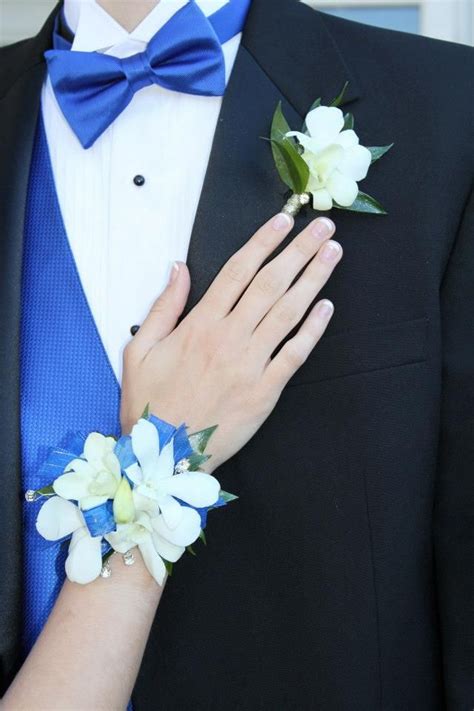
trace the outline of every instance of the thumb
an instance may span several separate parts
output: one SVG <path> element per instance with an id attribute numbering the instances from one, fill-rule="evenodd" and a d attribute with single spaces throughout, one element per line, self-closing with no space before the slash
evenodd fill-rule
<path id="1" fill-rule="evenodd" d="M 175 327 L 179 317 L 184 309 L 190 291 L 190 279 L 189 270 L 184 262 L 174 262 L 171 268 L 169 280 L 167 286 L 154 303 L 147 316 L 134 338 L 134 345 L 145 353 L 149 351 L 159 341 L 168 336 Z"/>

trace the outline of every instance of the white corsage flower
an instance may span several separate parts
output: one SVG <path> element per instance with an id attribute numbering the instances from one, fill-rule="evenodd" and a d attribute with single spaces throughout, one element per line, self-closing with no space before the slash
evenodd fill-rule
<path id="1" fill-rule="evenodd" d="M 191 513 L 199 517 L 193 510 L 181 505 L 176 499 L 179 499 L 192 507 L 200 508 L 214 505 L 219 498 L 220 484 L 215 478 L 208 474 L 198 471 L 191 471 L 175 474 L 174 439 L 160 449 L 159 435 L 155 426 L 148 420 L 140 419 L 131 432 L 132 449 L 139 462 L 126 469 L 127 475 L 134 485 L 134 499 L 136 508 L 148 512 L 153 519 L 161 513 L 168 529 L 175 529 L 189 521 L 191 526 Z"/>
<path id="2" fill-rule="evenodd" d="M 185 551 L 187 546 L 195 542 L 201 533 L 201 518 L 197 511 L 191 508 L 183 507 L 182 517 L 178 525 L 173 529 L 168 528 L 161 514 L 153 519 L 147 512 L 134 509 L 134 495 L 127 481 L 124 477 L 114 500 L 114 514 L 117 525 L 116 531 L 106 534 L 105 538 L 115 551 L 125 554 L 137 546 L 150 573 L 161 586 L 166 574 L 166 567 L 164 561 L 171 563 L 176 563 Z"/>
<path id="3" fill-rule="evenodd" d="M 302 158 L 308 166 L 310 175 L 307 190 L 312 194 L 314 210 L 330 210 L 333 206 L 333 201 L 343 207 L 351 207 L 358 194 L 358 182 L 366 177 L 372 158 L 371 152 L 359 144 L 359 139 L 353 129 L 344 130 L 344 115 L 338 107 L 319 106 L 308 113 L 306 118 L 307 134 L 291 130 L 287 135 L 296 137 L 303 148 Z"/>
<path id="4" fill-rule="evenodd" d="M 81 511 L 75 504 L 58 496 L 53 496 L 44 503 L 39 511 L 36 523 L 36 527 L 41 536 L 50 541 L 59 541 L 72 535 L 65 567 L 67 576 L 72 582 L 87 584 L 99 576 L 102 566 L 102 553 L 101 548 L 102 536 L 92 537 L 87 527 Z"/>
<path id="5" fill-rule="evenodd" d="M 282 211 L 293 216 L 312 200 L 313 209 L 324 211 L 336 208 L 375 214 L 386 214 L 385 210 L 376 199 L 360 191 L 357 183 L 367 176 L 370 165 L 383 156 L 394 144 L 368 148 L 359 144 L 359 139 L 354 130 L 354 117 L 351 113 L 344 114 L 339 107 L 344 98 L 347 82 L 340 95 L 328 106 L 321 106 L 321 99 L 316 100 L 307 115 L 301 131 L 291 130 L 283 114 L 281 102 L 277 107 L 273 118 L 270 141 L 276 167 L 281 179 L 292 192 Z"/>
<path id="6" fill-rule="evenodd" d="M 94 432 L 89 435 L 85 441 L 83 454 L 81 458 L 73 459 L 68 465 L 65 472 L 53 482 L 53 488 L 56 494 L 62 498 L 77 501 L 81 509 L 85 510 L 103 504 L 109 499 L 113 499 L 121 480 L 121 470 L 120 463 L 114 452 L 116 442 L 114 438 Z"/>

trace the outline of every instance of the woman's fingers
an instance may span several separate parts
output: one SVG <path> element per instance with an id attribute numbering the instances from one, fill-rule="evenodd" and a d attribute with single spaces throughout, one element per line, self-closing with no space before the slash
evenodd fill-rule
<path id="1" fill-rule="evenodd" d="M 295 373 L 304 363 L 322 336 L 334 312 L 333 303 L 325 299 L 315 305 L 295 336 L 288 341 L 268 364 L 264 372 L 262 380 L 262 386 L 269 394 L 273 392 L 273 397 L 277 399 L 288 382 Z"/>
<path id="2" fill-rule="evenodd" d="M 157 342 L 168 336 L 175 327 L 179 317 L 184 309 L 188 297 L 190 286 L 190 276 L 186 264 L 176 261 L 171 268 L 168 285 L 154 303 L 147 317 L 129 345 L 128 350 L 138 353 L 143 356 L 150 351 Z"/>
<path id="3" fill-rule="evenodd" d="M 292 229 L 294 222 L 291 217 L 283 213 L 279 213 L 262 226 L 245 245 L 232 256 L 221 270 L 198 305 L 200 310 L 205 309 L 214 317 L 221 318 L 228 314 L 254 277 L 262 264 L 283 241 Z"/>
<path id="4" fill-rule="evenodd" d="M 342 247 L 336 241 L 330 240 L 324 244 L 296 282 L 275 304 L 257 327 L 252 337 L 252 349 L 262 357 L 265 363 L 282 341 L 299 323 L 331 275 L 342 256 Z"/>
<path id="5" fill-rule="evenodd" d="M 276 257 L 263 268 L 254 279 L 232 313 L 232 318 L 239 321 L 243 328 L 251 333 L 268 312 L 288 289 L 296 277 L 335 231 L 334 223 L 326 217 L 316 219 L 312 222 Z"/>

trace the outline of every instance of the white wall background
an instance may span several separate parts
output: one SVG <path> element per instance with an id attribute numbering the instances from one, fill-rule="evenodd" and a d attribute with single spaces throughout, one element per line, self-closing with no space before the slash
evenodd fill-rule
<path id="1" fill-rule="evenodd" d="M 321 9 L 359 21 L 423 34 L 448 40 L 470 44 L 474 43 L 474 0 L 305 0 L 308 4 L 312 4 Z M 38 31 L 48 14 L 56 4 L 55 0 L 0 0 L 0 44 L 6 44 L 34 34 Z"/>

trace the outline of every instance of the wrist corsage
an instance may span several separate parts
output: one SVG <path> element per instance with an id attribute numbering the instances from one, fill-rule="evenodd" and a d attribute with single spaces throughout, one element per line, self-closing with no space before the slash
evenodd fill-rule
<path id="1" fill-rule="evenodd" d="M 113 553 L 121 553 L 126 566 L 134 563 L 133 550 L 138 547 L 146 566 L 159 585 L 163 584 L 167 573 L 186 550 L 194 554 L 192 545 L 199 537 L 205 543 L 205 530 L 208 510 L 223 506 L 237 497 L 221 490 L 218 480 L 199 469 L 210 457 L 205 453 L 209 440 L 216 428 L 212 427 L 188 436 L 185 425 L 176 428 L 146 411 L 129 434 L 117 439 L 94 432 L 86 436 L 76 435 L 69 439 L 65 447 L 52 449 L 40 472 L 40 480 L 52 482 L 43 488 L 26 492 L 25 499 L 30 502 L 44 500 L 38 514 L 36 527 L 40 535 L 48 541 L 69 542 L 68 554 L 65 565 L 66 575 L 71 581 L 86 584 L 100 576 L 109 577 L 111 572 L 108 560 Z"/>

